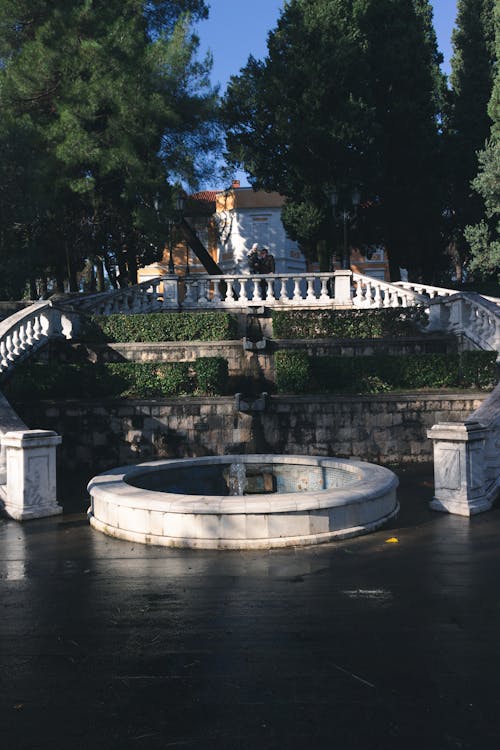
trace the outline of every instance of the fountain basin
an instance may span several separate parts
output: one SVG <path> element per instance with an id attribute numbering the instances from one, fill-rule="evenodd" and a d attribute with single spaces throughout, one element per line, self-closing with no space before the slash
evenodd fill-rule
<path id="1" fill-rule="evenodd" d="M 264 455 L 256 454 L 164 460 L 117 468 L 93 478 L 87 487 L 92 500 L 88 515 L 93 528 L 112 536 L 134 542 L 165 546 L 210 549 L 255 549 L 316 544 L 367 533 L 381 526 L 397 514 L 399 507 L 396 495 L 398 480 L 395 474 L 387 469 L 370 463 L 352 460 L 311 456 Z M 243 464 L 249 479 L 250 493 L 241 495 L 213 494 L 221 487 L 219 475 L 226 476 L 231 466 Z M 200 485 L 196 472 L 205 476 Z M 189 476 L 195 478 L 190 488 Z M 263 480 L 257 479 L 260 470 Z M 273 478 L 272 483 L 265 476 Z"/>

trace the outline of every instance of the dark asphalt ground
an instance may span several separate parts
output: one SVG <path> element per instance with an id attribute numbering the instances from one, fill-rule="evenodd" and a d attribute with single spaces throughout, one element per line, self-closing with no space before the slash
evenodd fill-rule
<path id="1" fill-rule="evenodd" d="M 108 538 L 90 529 L 82 512 L 26 523 L 0 521 L 0 750 L 103 748 L 116 749 L 334 748 L 462 750 L 500 748 L 500 508 L 470 520 L 431 512 L 426 508 L 433 489 L 429 467 L 401 472 L 401 515 L 390 527 L 365 537 L 315 547 L 261 552 L 180 551 L 146 547 Z"/>

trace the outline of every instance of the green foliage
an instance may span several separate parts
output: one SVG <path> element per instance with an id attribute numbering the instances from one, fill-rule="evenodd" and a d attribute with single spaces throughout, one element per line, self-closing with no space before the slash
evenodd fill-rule
<path id="1" fill-rule="evenodd" d="M 488 112 L 488 103 L 491 95 L 495 69 L 495 25 L 493 19 L 495 0 L 459 0 L 457 6 L 457 19 L 452 39 L 454 51 L 451 63 L 452 70 L 450 80 L 452 86 L 447 137 L 446 141 L 448 160 L 447 166 L 450 196 L 450 210 L 447 230 L 450 242 L 450 252 L 458 268 L 468 261 L 470 251 L 467 242 L 473 245 L 473 255 L 480 253 L 481 241 L 472 242 L 464 231 L 467 225 L 479 223 L 482 215 L 481 197 L 471 192 L 470 185 L 478 170 L 477 152 L 483 148 L 489 135 L 491 122 Z M 480 270 L 477 262 L 473 270 Z"/>
<path id="2" fill-rule="evenodd" d="M 229 340 L 237 338 L 237 321 L 235 317 L 228 313 L 218 311 L 202 313 L 177 313 L 125 314 L 117 314 L 106 316 L 94 316 L 87 320 L 82 332 L 81 339 L 91 342 L 104 341 L 125 343 L 130 342 L 198 341 L 214 341 Z"/>
<path id="3" fill-rule="evenodd" d="M 444 88 L 429 0 L 291 0 L 285 4 L 276 28 L 268 36 L 268 56 L 260 62 L 250 57 L 246 66 L 230 81 L 223 105 L 229 157 L 234 165 L 243 165 L 255 187 L 279 191 L 288 198 L 282 217 L 288 229 L 308 249 L 321 238 L 329 242 L 335 233 L 329 196 L 335 184 L 343 200 L 356 185 L 370 202 L 370 220 L 357 221 L 355 241 L 366 244 L 385 241 L 394 270 L 401 264 L 413 268 L 436 265 L 442 207 L 440 193 L 438 119 Z"/>
<path id="4" fill-rule="evenodd" d="M 165 363 L 117 363 L 102 365 L 77 365 L 59 364 L 55 365 L 31 364 L 18 367 L 4 388 L 7 397 L 14 401 L 19 400 L 27 401 L 40 399 L 89 398 L 160 398 L 187 395 L 194 393 L 201 395 L 220 395 L 226 392 L 228 379 L 227 374 L 227 361 L 220 358 L 201 359 L 194 363 L 194 375 L 190 363 L 185 362 Z"/>
<path id="5" fill-rule="evenodd" d="M 278 351 L 275 356 L 275 381 L 279 393 L 307 393 L 310 389 L 310 368 L 309 359 L 306 352 L 298 350 L 290 350 L 286 351 Z"/>
<path id="6" fill-rule="evenodd" d="M 460 355 L 431 354 L 402 356 L 381 355 L 369 357 L 307 357 L 304 352 L 277 352 L 276 359 L 276 382 L 279 392 L 310 393 L 342 392 L 369 393 L 385 392 L 397 389 L 429 389 L 449 387 L 471 387 L 486 388 L 494 384 L 496 376 L 496 352 L 467 352 Z"/>
<path id="7" fill-rule="evenodd" d="M 465 236 L 470 245 L 471 255 L 470 270 L 483 278 L 496 277 L 500 283 L 500 68 L 497 68 L 492 94 L 489 103 L 489 111 L 492 121 L 490 141 L 479 155 L 479 172 L 472 184 L 474 189 L 484 204 L 484 218 L 475 225 L 466 227 Z M 498 61 L 500 53 L 500 4 L 496 3 L 495 12 L 496 46 L 496 56 Z"/>
<path id="8" fill-rule="evenodd" d="M 76 272 L 82 268 L 86 257 L 96 258 L 98 267 L 104 263 L 113 282 L 115 266 L 133 282 L 137 264 L 151 261 L 164 241 L 166 228 L 154 210 L 154 197 L 159 194 L 166 214 L 173 210 L 173 194 L 180 179 L 194 185 L 207 171 L 207 158 L 216 143 L 218 130 L 215 115 L 217 94 L 209 82 L 210 59 L 196 60 L 198 42 L 191 25 L 208 14 L 204 0 L 109 0 L 105 2 L 62 0 L 5 0 L 0 5 L 0 184 L 10 189 L 0 191 L 0 215 L 3 231 L 0 240 L 1 253 L 23 253 L 27 273 L 56 277 L 60 285 L 66 276 L 76 289 Z"/>
<path id="9" fill-rule="evenodd" d="M 421 327 L 426 321 L 426 315 L 423 308 L 414 308 L 396 309 L 333 311 L 328 310 L 316 311 L 273 311 L 273 334 L 275 338 L 290 339 L 323 338 L 377 338 L 395 336 L 405 336 L 420 335 Z"/>
<path id="10" fill-rule="evenodd" d="M 194 369 L 197 385 L 197 391 L 205 394 L 214 395 L 227 392 L 228 382 L 228 363 L 226 359 L 219 357 L 208 357 L 197 359 L 194 365 Z"/>

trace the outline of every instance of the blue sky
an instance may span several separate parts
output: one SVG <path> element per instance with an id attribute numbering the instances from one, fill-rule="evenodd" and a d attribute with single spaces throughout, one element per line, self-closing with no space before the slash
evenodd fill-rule
<path id="1" fill-rule="evenodd" d="M 209 20 L 199 24 L 198 31 L 200 38 L 200 51 L 202 55 L 208 48 L 212 52 L 214 60 L 212 79 L 214 83 L 219 82 L 224 91 L 230 75 L 238 73 L 245 64 L 250 54 L 259 59 L 265 56 L 267 50 L 266 43 L 268 32 L 274 28 L 283 5 L 283 0 L 211 0 Z M 456 0 L 433 0 L 434 22 L 438 38 L 439 47 L 445 58 L 444 70 L 449 73 L 449 61 L 451 54 L 451 34 L 456 14 Z"/>

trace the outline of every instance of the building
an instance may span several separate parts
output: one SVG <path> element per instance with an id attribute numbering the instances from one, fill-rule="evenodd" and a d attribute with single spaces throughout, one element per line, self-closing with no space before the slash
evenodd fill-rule
<path id="1" fill-rule="evenodd" d="M 308 270 L 306 260 L 297 243 L 288 237 L 281 220 L 281 210 L 286 198 L 276 192 L 256 191 L 249 187 L 241 187 L 239 181 L 235 180 L 230 188 L 220 191 L 204 191 L 191 195 L 186 202 L 185 217 L 199 239 L 223 273 L 248 273 L 247 256 L 255 242 L 260 248 L 267 247 L 275 259 L 276 273 L 303 273 Z M 175 270 L 178 275 L 202 273 L 206 270 L 186 242 L 175 235 L 175 228 L 174 235 L 167 243 L 162 261 L 138 270 L 139 281 L 167 274 L 171 255 Z M 370 258 L 364 257 L 358 249 L 351 248 L 351 270 L 384 280 L 389 281 L 388 262 L 382 247 L 375 249 Z M 341 266 L 334 263 L 334 269 Z"/>

